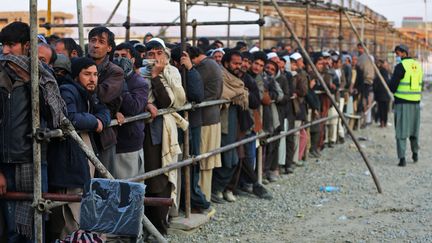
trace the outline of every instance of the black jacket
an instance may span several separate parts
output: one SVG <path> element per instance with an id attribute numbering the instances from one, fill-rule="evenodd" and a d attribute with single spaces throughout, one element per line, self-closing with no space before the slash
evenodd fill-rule
<path id="1" fill-rule="evenodd" d="M 30 81 L 21 80 L 11 69 L 0 65 L 0 163 L 32 163 L 32 127 L 31 90 Z M 41 97 L 40 102 L 41 128 L 47 127 L 46 120 L 48 109 Z M 46 149 L 45 144 L 42 144 L 42 161 L 46 161 Z"/>
<path id="2" fill-rule="evenodd" d="M 75 141 L 68 136 L 66 139 L 53 139 L 48 146 L 48 169 L 49 185 L 56 187 L 74 188 L 81 187 L 90 180 L 90 176 L 88 160 L 85 154 Z M 66 103 L 68 111 L 67 117 L 78 131 L 87 131 L 93 144 L 93 148 L 96 148 L 94 143 L 92 131 L 96 131 L 98 124 L 97 118 L 102 122 L 104 127 L 108 125 L 110 121 L 110 114 L 108 108 L 96 98 L 96 94 L 91 95 L 80 85 L 76 82 L 71 82 L 60 87 L 61 94 Z"/>

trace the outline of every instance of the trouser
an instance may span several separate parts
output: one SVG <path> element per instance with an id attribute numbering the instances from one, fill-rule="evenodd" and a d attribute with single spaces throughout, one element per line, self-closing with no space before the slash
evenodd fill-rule
<path id="1" fill-rule="evenodd" d="M 286 137 L 286 151 L 287 149 L 286 155 L 285 168 L 288 168 L 292 166 L 299 161 L 299 131 L 295 133 Z M 289 120 L 289 130 L 299 127 L 301 125 L 301 121 L 299 121 Z"/>
<path id="2" fill-rule="evenodd" d="M 120 179 L 124 179 L 136 176 L 144 173 L 144 156 L 143 149 L 133 152 L 123 153 L 119 153 L 115 155 L 116 162 L 112 164 L 109 170 L 112 174 L 114 178 Z"/>
<path id="3" fill-rule="evenodd" d="M 405 158 L 406 144 L 406 139 L 409 138 L 411 146 L 412 153 L 418 153 L 419 147 L 418 141 L 420 130 L 420 104 L 405 103 L 400 104 L 395 104 L 395 111 L 394 113 L 396 137 L 397 149 L 398 159 Z"/>
<path id="4" fill-rule="evenodd" d="M 99 152 L 99 158 L 102 163 L 107 169 L 113 167 L 116 161 L 116 146 L 114 145 L 106 149 L 101 149 Z M 96 174 L 97 176 L 99 172 L 95 172 Z"/>
<path id="5" fill-rule="evenodd" d="M 321 118 L 325 118 L 328 117 L 329 111 L 331 104 L 330 99 L 325 94 L 321 94 L 320 96 L 321 106 L 321 111 L 320 116 Z M 322 122 L 321 124 L 320 122 L 320 133 L 319 146 L 320 148 L 323 147 L 325 138 L 326 130 L 326 123 Z"/>
<path id="6" fill-rule="evenodd" d="M 169 207 L 167 206 L 146 206 L 145 209 L 145 214 L 152 223 L 161 234 L 166 234 L 168 226 L 167 216 L 168 216 Z M 170 198 L 171 194 L 171 185 L 169 182 L 167 186 L 160 192 L 158 193 L 146 193 L 146 197 L 151 197 Z"/>
<path id="7" fill-rule="evenodd" d="M 326 128 L 325 138 L 324 142 L 326 143 L 330 142 L 335 143 L 337 138 L 337 134 L 338 118 L 334 118 L 334 119 L 329 120 L 326 122 L 327 130 Z M 328 114 L 329 118 L 331 116 L 337 115 L 337 113 L 336 109 L 332 106 L 329 110 Z"/>
<path id="8" fill-rule="evenodd" d="M 191 188 L 190 192 L 191 200 L 191 208 L 200 208 L 207 209 L 210 205 L 205 196 L 199 185 L 200 177 L 200 164 L 190 165 L 190 186 Z M 201 127 L 190 128 L 190 155 L 200 155 L 200 147 Z M 184 193 L 185 183 L 184 176 L 182 176 L 182 184 L 181 203 L 183 209 L 184 207 L 184 201 L 185 203 Z"/>
<path id="9" fill-rule="evenodd" d="M 249 184 L 254 182 L 250 180 L 250 176 L 246 173 L 240 168 L 244 168 L 247 164 L 247 167 L 251 169 L 252 173 L 255 170 L 256 166 L 256 141 L 253 141 L 244 145 L 243 144 L 244 152 L 244 158 L 238 161 L 244 165 L 238 167 L 238 171 L 240 171 L 240 175 L 239 182 L 242 185 L 246 183 Z M 244 139 L 254 136 L 255 136 L 255 133 L 250 133 L 252 134 L 246 135 Z"/>
<path id="10" fill-rule="evenodd" d="M 235 173 L 237 168 L 237 166 L 233 167 L 227 167 L 223 166 L 218 168 L 213 169 L 212 186 L 212 192 L 214 193 L 221 192 L 225 191 L 226 188 L 228 184 L 229 184 Z"/>
<path id="11" fill-rule="evenodd" d="M 240 159 L 239 163 L 233 176 L 230 182 L 227 186 L 227 189 L 232 191 L 236 188 L 239 183 L 243 183 L 254 184 L 258 182 L 258 179 L 253 167 L 252 168 L 250 163 L 244 159 Z"/>
<path id="12" fill-rule="evenodd" d="M 388 120 L 389 102 L 387 101 L 378 101 L 378 117 L 381 123 L 384 123 L 382 124 L 386 125 Z"/>
<path id="13" fill-rule="evenodd" d="M 213 169 L 205 170 L 200 169 L 199 186 L 204 194 L 207 201 L 211 201 L 212 183 Z"/>
<path id="14" fill-rule="evenodd" d="M 343 127 L 343 123 L 341 118 L 338 118 L 337 129 L 337 133 L 340 138 L 344 138 L 345 136 L 345 132 Z M 338 106 L 340 111 L 342 111 L 344 110 L 345 100 L 344 98 L 340 98 L 339 102 L 339 106 Z M 336 113 L 337 115 L 337 112 Z"/>
<path id="15" fill-rule="evenodd" d="M 278 156 L 279 140 L 276 140 L 266 145 L 265 158 L 264 173 L 268 173 L 271 171 L 275 171 L 277 170 L 279 165 L 278 162 Z M 273 136 L 277 134 L 279 133 L 274 133 Z"/>

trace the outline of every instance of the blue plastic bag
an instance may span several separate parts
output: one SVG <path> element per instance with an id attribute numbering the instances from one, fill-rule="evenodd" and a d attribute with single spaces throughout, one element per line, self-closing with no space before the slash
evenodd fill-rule
<path id="1" fill-rule="evenodd" d="M 81 203 L 80 228 L 88 231 L 104 233 L 116 235 L 133 236 L 138 236 L 140 232 L 144 209 L 144 205 L 145 185 L 141 183 L 136 183 L 117 180 L 113 180 L 98 178 L 94 178 L 85 187 L 83 197 Z"/>

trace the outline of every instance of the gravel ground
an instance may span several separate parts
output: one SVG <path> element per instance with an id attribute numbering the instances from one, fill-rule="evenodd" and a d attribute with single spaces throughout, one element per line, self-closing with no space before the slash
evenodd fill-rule
<path id="1" fill-rule="evenodd" d="M 214 206 L 217 212 L 214 218 L 195 233 L 189 236 L 172 235 L 167 238 L 172 242 L 432 242 L 432 192 L 432 165 L 431 161 L 432 149 L 428 148 L 428 144 L 432 144 L 432 113 L 425 113 L 432 105 L 432 94 L 426 94 L 423 99 L 419 161 L 416 165 L 412 163 L 410 150 L 407 154 L 408 167 L 402 168 L 397 166 L 398 160 L 396 154 L 393 125 L 380 130 L 375 124 L 366 129 L 354 132 L 357 136 L 368 139 L 360 142 L 372 165 L 383 189 L 383 194 L 378 193 L 366 166 L 351 140 L 347 138 L 345 143 L 334 148 L 324 150 L 321 159 L 317 161 L 309 158 L 304 167 L 296 168 L 294 174 L 281 177 L 277 182 L 266 185 L 275 198 L 271 201 L 259 199 L 254 196 L 238 197 L 237 202 Z M 337 186 L 341 188 L 341 192 L 320 192 L 319 187 L 324 185 Z M 388 120 L 393 124 L 392 115 Z"/>

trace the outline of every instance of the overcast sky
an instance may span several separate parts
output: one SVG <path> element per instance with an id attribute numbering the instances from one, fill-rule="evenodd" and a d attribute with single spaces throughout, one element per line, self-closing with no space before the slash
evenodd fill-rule
<path id="1" fill-rule="evenodd" d="M 358 1 L 369 6 L 370 8 L 383 15 L 389 20 L 395 22 L 396 26 L 400 26 L 403 16 L 412 16 L 425 17 L 425 5 L 424 0 L 360 0 Z M 132 5 L 131 16 L 136 20 L 147 22 L 162 22 L 171 21 L 179 15 L 178 3 L 167 0 L 133 0 L 131 4 Z M 196 18 L 199 21 L 204 21 L 227 20 L 227 8 L 194 6 L 189 12 L 189 20 Z M 84 6 L 91 4 L 95 5 L 95 10 L 92 15 L 93 21 L 99 22 L 99 19 L 106 20 L 110 12 L 119 0 L 82 0 Z M 76 1 L 70 0 L 52 0 L 52 11 L 61 11 L 76 14 Z M 29 0 L 20 0 L 12 4 L 3 4 L 0 11 L 28 11 Z M 258 28 L 255 26 L 239 27 L 241 26 L 234 26 L 231 28 L 233 35 L 253 35 L 258 33 Z M 232 11 L 232 20 L 256 20 L 258 15 L 236 10 Z M 219 35 L 226 32 L 226 27 L 203 27 L 206 29 L 198 29 L 198 35 L 212 33 Z M 428 19 L 432 19 L 432 0 L 427 0 Z M 124 0 L 117 13 L 125 15 L 127 0 Z M 46 9 L 47 5 L 47 0 L 38 0 L 39 9 Z M 84 19 L 85 22 L 89 22 L 89 19 Z M 83 14 L 89 18 L 89 14 Z M 204 31 L 209 33 L 203 33 Z"/>

